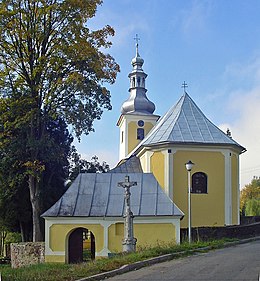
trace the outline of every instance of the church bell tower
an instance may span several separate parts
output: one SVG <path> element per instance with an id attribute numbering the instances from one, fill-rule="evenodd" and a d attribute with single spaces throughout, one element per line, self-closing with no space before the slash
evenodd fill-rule
<path id="1" fill-rule="evenodd" d="M 120 160 L 126 158 L 129 153 L 139 144 L 153 127 L 159 118 L 159 116 L 153 114 L 155 107 L 154 103 L 149 100 L 146 95 L 147 90 L 145 86 L 147 75 L 142 68 L 144 61 L 141 57 L 139 53 L 139 49 L 138 41 L 139 39 L 136 35 L 136 54 L 131 63 L 132 65 L 132 70 L 128 76 L 130 80 L 129 97 L 122 105 L 121 110 L 121 115 L 117 123 L 120 129 L 120 149 L 119 156 Z"/>

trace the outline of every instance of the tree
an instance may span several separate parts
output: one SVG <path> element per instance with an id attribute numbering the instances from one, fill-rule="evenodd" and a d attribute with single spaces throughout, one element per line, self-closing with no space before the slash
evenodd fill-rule
<path id="1" fill-rule="evenodd" d="M 40 210 L 41 178 L 47 164 L 41 159 L 42 151 L 46 149 L 45 142 L 48 138 L 47 123 L 49 119 L 62 119 L 66 124 L 70 124 L 79 139 L 82 133 L 88 134 L 93 128 L 93 120 L 100 119 L 103 109 L 111 109 L 110 93 L 103 83 L 114 83 L 119 67 L 112 56 L 101 51 L 111 46 L 107 36 L 114 36 L 114 29 L 107 25 L 102 29 L 92 32 L 85 23 L 94 16 L 97 8 L 103 2 L 100 0 L 84 1 L 66 0 L 2 0 L 0 4 L 0 90 L 1 106 L 0 113 L 4 122 L 0 122 L 2 138 L 0 145 L 7 145 L 10 140 L 16 137 L 16 130 L 24 135 L 23 140 L 29 157 L 23 163 L 28 180 L 33 221 L 33 241 L 42 241 L 39 218 Z M 15 110 L 17 106 L 19 113 Z"/>
<path id="2" fill-rule="evenodd" d="M 251 199 L 246 202 L 245 211 L 246 216 L 260 216 L 260 200 L 258 199 Z"/>
<path id="3" fill-rule="evenodd" d="M 98 156 L 93 156 L 90 161 L 85 160 L 87 159 L 82 159 L 80 154 L 78 154 L 75 148 L 76 147 L 73 147 L 70 159 L 71 164 L 70 167 L 69 176 L 69 180 L 70 182 L 74 180 L 78 175 L 80 173 L 105 173 L 109 171 L 109 166 L 104 160 L 101 164 L 98 160 Z"/>
<path id="4" fill-rule="evenodd" d="M 247 185 L 241 190 L 240 195 L 240 211 L 243 215 L 252 216 L 256 216 L 260 215 L 260 178 L 258 177 L 254 177 L 251 182 L 251 183 Z"/>
<path id="5" fill-rule="evenodd" d="M 2 224 L 10 231 L 21 231 L 23 241 L 31 241 L 32 227 L 32 209 L 30 205 L 30 196 L 27 184 L 28 176 L 26 173 L 26 166 L 24 166 L 30 156 L 25 147 L 23 141 L 23 133 L 16 129 L 16 138 L 12 137 L 12 141 L 10 141 L 5 145 L 1 146 L 0 169 L 0 217 Z M 40 214 L 55 203 L 66 190 L 64 182 L 68 176 L 69 168 L 69 163 L 68 158 L 71 152 L 71 144 L 73 140 L 67 129 L 65 122 L 61 120 L 50 120 L 47 123 L 46 137 L 40 153 L 39 158 L 45 165 L 44 170 L 40 175 L 40 193 L 38 194 Z M 21 145 L 19 151 L 17 151 L 17 145 Z M 41 232 L 43 232 L 43 224 L 42 227 Z"/>

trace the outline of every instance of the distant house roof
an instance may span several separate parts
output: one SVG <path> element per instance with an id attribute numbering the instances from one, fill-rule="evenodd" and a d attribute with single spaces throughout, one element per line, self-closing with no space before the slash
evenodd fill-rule
<path id="1" fill-rule="evenodd" d="M 240 145 L 216 126 L 206 117 L 187 93 L 185 92 L 178 102 L 163 116 L 158 121 L 156 125 L 149 133 L 133 152 L 133 153 L 142 147 L 168 143 L 179 144 L 194 144 L 227 145 L 235 146 L 240 152 L 244 152 L 245 148 Z"/>
<path id="2" fill-rule="evenodd" d="M 89 173 L 79 174 L 79 175 L 62 197 L 48 210 L 41 217 L 122 217 L 124 212 L 124 190 L 122 187 L 118 187 L 118 182 L 124 182 L 126 173 L 107 173 L 99 174 Z M 135 217 L 142 216 L 183 216 L 183 214 L 180 210 L 162 190 L 152 173 L 130 173 L 126 174 L 130 177 L 130 181 L 137 181 L 137 186 L 131 187 L 131 209 Z"/>

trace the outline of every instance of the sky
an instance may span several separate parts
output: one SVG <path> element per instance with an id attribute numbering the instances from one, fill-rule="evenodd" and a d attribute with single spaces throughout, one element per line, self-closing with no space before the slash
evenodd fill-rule
<path id="1" fill-rule="evenodd" d="M 75 139 L 75 144 L 82 157 L 88 159 L 97 154 L 99 161 L 106 161 L 112 169 L 119 160 L 119 129 L 116 124 L 120 115 L 120 108 L 122 104 L 129 96 L 128 90 L 130 85 L 128 75 L 132 71 L 131 61 L 135 54 L 135 34 L 139 37 L 139 52 L 144 61 L 143 69 L 148 75 L 146 81 L 147 97 L 157 105 L 154 114 L 162 115 L 174 104 L 179 100 L 183 93 L 182 85 L 184 81 L 188 84 L 187 92 L 207 117 L 211 121 L 225 132 L 229 128 L 234 139 L 248 150 L 240 156 L 240 188 L 251 182 L 253 176 L 260 176 L 260 15 L 260 0 L 182 0 L 104 0 L 103 4 L 99 6 L 95 17 L 89 21 L 89 27 L 94 30 L 101 28 L 107 24 L 115 28 L 115 36 L 109 39 L 113 44 L 111 48 L 103 51 L 112 55 L 120 66 L 121 70 L 114 85 L 108 85 L 111 95 L 112 111 L 103 112 L 102 119 L 94 123 L 95 132 L 81 138 L 80 144 Z"/>

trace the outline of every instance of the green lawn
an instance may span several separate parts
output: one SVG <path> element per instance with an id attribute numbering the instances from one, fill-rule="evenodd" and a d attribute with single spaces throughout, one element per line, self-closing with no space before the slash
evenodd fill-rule
<path id="1" fill-rule="evenodd" d="M 108 259 L 100 259 L 92 262 L 70 265 L 66 264 L 48 263 L 30 266 L 18 269 L 13 269 L 8 265 L 0 265 L 0 270 L 2 277 L 2 281 L 35 281 L 33 280 L 42 281 L 58 281 L 62 280 L 67 281 L 72 281 L 99 273 L 112 270 L 120 267 L 123 265 L 165 254 L 171 253 L 182 252 L 179 256 L 189 255 L 192 249 L 201 248 L 209 246 L 213 249 L 216 248 L 221 248 L 227 240 L 219 240 L 217 241 L 192 243 L 190 246 L 187 242 L 180 245 L 159 245 L 153 248 L 146 248 L 140 249 L 136 253 L 128 254 L 120 254 Z"/>

